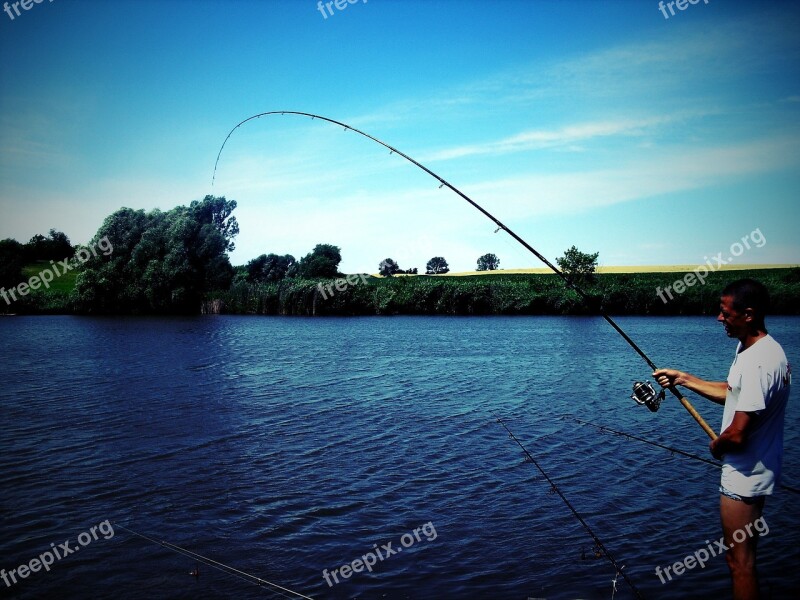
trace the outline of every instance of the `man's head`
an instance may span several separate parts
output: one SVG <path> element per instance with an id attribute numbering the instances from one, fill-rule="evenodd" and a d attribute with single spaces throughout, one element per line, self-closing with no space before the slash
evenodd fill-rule
<path id="1" fill-rule="evenodd" d="M 741 339 L 750 335 L 754 335 L 761 331 L 767 333 L 764 319 L 769 307 L 769 295 L 764 285 L 752 279 L 741 279 L 728 284 L 721 293 L 720 304 L 720 313 L 717 320 L 722 323 L 728 336 Z"/>

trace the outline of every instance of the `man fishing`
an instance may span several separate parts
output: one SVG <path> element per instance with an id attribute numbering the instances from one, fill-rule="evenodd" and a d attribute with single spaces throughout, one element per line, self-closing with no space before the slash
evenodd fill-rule
<path id="1" fill-rule="evenodd" d="M 728 336 L 740 340 L 726 382 L 706 381 L 691 374 L 671 369 L 657 369 L 653 375 L 662 387 L 682 386 L 716 403 L 724 405 L 721 433 L 710 445 L 712 455 L 723 462 L 720 490 L 720 511 L 725 543 L 727 548 L 726 559 L 731 572 L 734 600 L 758 599 L 759 593 L 756 565 L 756 553 L 759 530 L 753 531 L 753 525 L 761 518 L 766 496 L 771 495 L 779 481 L 782 461 L 784 420 L 791 379 L 790 368 L 783 349 L 768 333 L 765 324 L 765 316 L 769 302 L 768 292 L 762 284 L 752 279 L 742 279 L 729 284 L 721 293 L 718 321 L 722 323 Z"/>

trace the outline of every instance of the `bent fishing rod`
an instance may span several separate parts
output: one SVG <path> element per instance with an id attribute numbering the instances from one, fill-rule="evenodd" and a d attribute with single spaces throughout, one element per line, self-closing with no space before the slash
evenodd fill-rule
<path id="1" fill-rule="evenodd" d="M 271 115 L 291 115 L 307 117 L 340 126 L 346 131 L 352 131 L 390 150 L 390 154 L 397 154 L 430 175 L 440 183 L 439 188 L 447 187 L 492 221 L 498 227 L 496 231 L 503 230 L 561 278 L 568 287 L 576 292 L 588 305 L 592 299 L 576 282 L 497 218 L 456 187 L 418 161 L 394 147 L 371 135 L 337 120 L 307 112 L 284 110 L 286 111 L 270 111 L 259 113 L 241 121 L 228 133 L 220 149 L 215 163 L 212 181 L 213 189 L 217 169 L 222 152 L 231 136 L 239 127 L 252 120 Z M 657 412 L 665 395 L 664 389 L 657 395 L 650 382 L 635 382 L 631 398 L 639 404 L 647 406 L 652 412 Z M 608 314 L 600 306 L 599 314 L 637 353 L 653 371 L 657 370 L 656 365 L 648 356 Z M 702 428 L 712 440 L 716 439 L 716 434 L 695 408 L 675 386 L 669 386 L 669 390 Z"/>

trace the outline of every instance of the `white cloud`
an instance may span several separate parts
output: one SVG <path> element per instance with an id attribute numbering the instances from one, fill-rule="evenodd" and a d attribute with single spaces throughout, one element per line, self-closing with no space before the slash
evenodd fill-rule
<path id="1" fill-rule="evenodd" d="M 573 144 L 600 138 L 619 136 L 638 136 L 658 125 L 673 120 L 667 117 L 656 116 L 637 120 L 631 119 L 579 123 L 549 130 L 542 129 L 525 131 L 498 140 L 477 144 L 465 145 L 437 151 L 423 157 L 421 161 L 434 161 L 447 160 L 477 155 L 496 155 L 540 149 L 560 147 L 564 149 L 575 151 L 581 148 Z"/>
<path id="2" fill-rule="evenodd" d="M 665 194 L 694 191 L 709 187 L 723 186 L 748 176 L 770 173 L 800 167 L 800 136 L 783 136 L 724 146 L 692 149 L 672 148 L 655 153 L 644 159 L 629 159 L 617 169 L 589 170 L 555 174 L 536 174 L 491 180 L 469 186 L 470 194 L 477 198 L 486 198 L 493 206 L 502 206 L 504 212 L 518 219 L 549 214 L 568 214 Z"/>

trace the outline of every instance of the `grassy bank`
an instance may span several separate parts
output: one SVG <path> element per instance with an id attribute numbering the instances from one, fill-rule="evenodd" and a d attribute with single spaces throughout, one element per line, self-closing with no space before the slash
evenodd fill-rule
<path id="1" fill-rule="evenodd" d="M 202 312 L 210 314 L 297 315 L 577 315 L 597 314 L 601 308 L 611 314 L 626 315 L 710 315 L 716 313 L 719 292 L 728 282 L 741 277 L 752 277 L 765 283 L 772 297 L 773 314 L 800 314 L 800 268 L 720 271 L 710 274 L 704 285 L 695 284 L 679 294 L 672 291 L 672 300 L 665 292 L 661 298 L 656 290 L 672 286 L 685 273 L 675 271 L 624 273 L 597 273 L 595 282 L 584 287 L 592 299 L 587 303 L 553 274 L 495 272 L 458 276 L 410 276 L 406 277 L 353 279 L 354 284 L 341 283 L 338 291 L 331 280 L 288 279 L 278 283 L 256 285 L 240 283 L 223 292 L 216 292 L 203 305 Z M 54 280 L 49 289 L 36 290 L 8 305 L 0 299 L 0 312 L 22 314 L 71 314 L 75 313 L 73 293 L 77 271 L 71 271 Z M 48 262 L 25 266 L 24 277 L 30 278 L 49 266 Z M 332 287 L 322 292 L 319 284 Z"/>
<path id="2" fill-rule="evenodd" d="M 70 314 L 74 312 L 72 296 L 78 274 L 78 270 L 71 270 L 53 279 L 49 284 L 49 288 L 41 287 L 35 290 L 29 290 L 25 297 L 16 293 L 16 300 L 12 300 L 8 294 L 10 305 L 0 296 L 0 313 L 13 314 Z M 28 282 L 32 277 L 37 276 L 43 271 L 52 269 L 53 265 L 48 261 L 38 261 L 25 265 L 22 269 L 23 281 Z"/>
<path id="3" fill-rule="evenodd" d="M 763 282 L 770 290 L 774 314 L 800 314 L 800 268 L 739 270 L 735 272 L 717 272 L 709 275 L 704 285 L 695 284 L 679 294 L 672 291 L 672 300 L 665 292 L 661 298 L 656 289 L 673 286 L 683 273 L 670 272 L 648 273 L 600 273 L 594 283 L 584 287 L 591 297 L 589 303 L 583 300 L 554 274 L 498 274 L 455 277 L 415 277 L 373 278 L 324 293 L 319 288 L 319 284 L 328 285 L 330 281 L 288 280 L 272 284 L 236 284 L 228 291 L 215 294 L 203 312 L 227 314 L 308 315 L 572 315 L 597 314 L 601 308 L 609 313 L 627 315 L 708 315 L 716 313 L 720 291 L 728 282 L 741 277 L 752 277 Z"/>

